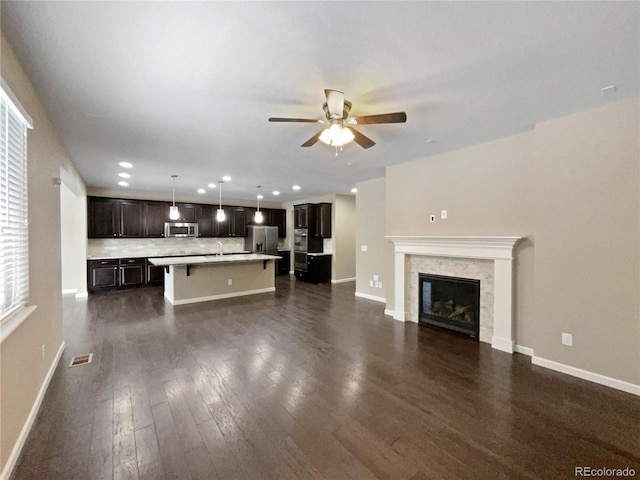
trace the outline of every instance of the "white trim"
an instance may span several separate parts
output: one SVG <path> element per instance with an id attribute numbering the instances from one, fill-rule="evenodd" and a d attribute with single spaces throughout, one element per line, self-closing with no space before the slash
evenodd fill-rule
<path id="1" fill-rule="evenodd" d="M 492 348 L 506 352 L 512 354 L 515 349 L 515 343 L 507 338 L 500 337 L 493 334 L 491 341 Z M 494 329 L 495 332 L 495 326 Z"/>
<path id="2" fill-rule="evenodd" d="M 28 113 L 23 107 L 5 81 L 1 76 L 0 79 L 0 85 L 5 94 L 14 108 L 14 110 L 22 119 L 27 125 L 27 128 L 33 129 L 33 121 L 31 117 Z"/>
<path id="3" fill-rule="evenodd" d="M 180 305 L 215 300 L 235 297 L 265 293 L 273 292 L 276 290 L 275 287 L 267 287 L 267 288 L 251 290 L 247 291 L 236 292 L 214 295 L 202 297 L 198 297 L 180 300 L 169 300 L 172 305 Z M 169 299 L 168 298 L 165 293 L 165 298 Z"/>
<path id="4" fill-rule="evenodd" d="M 36 309 L 38 305 L 31 305 L 27 306 L 23 306 L 6 318 L 0 323 L 0 344 L 4 342 Z"/>
<path id="5" fill-rule="evenodd" d="M 422 256 L 493 260 L 494 280 L 494 306 L 493 333 L 491 343 L 493 348 L 510 353 L 514 352 L 513 303 L 513 250 L 522 237 L 505 236 L 386 236 L 394 245 L 394 270 L 395 300 L 396 310 L 393 318 L 404 322 L 409 319 L 404 311 L 406 298 L 405 285 L 405 262 L 407 255 Z"/>
<path id="6" fill-rule="evenodd" d="M 376 296 L 360 292 L 355 292 L 355 296 L 357 297 L 375 301 L 377 302 L 386 303 L 386 299 L 383 297 Z"/>
<path id="7" fill-rule="evenodd" d="M 393 317 L 395 313 L 393 310 L 385 309 L 384 311 L 384 315 L 391 316 Z"/>
<path id="8" fill-rule="evenodd" d="M 356 279 L 357 278 L 353 277 L 351 278 L 335 279 L 337 280 L 332 279 L 331 282 L 333 284 L 338 284 L 356 281 Z"/>
<path id="9" fill-rule="evenodd" d="M 76 299 L 83 299 L 88 298 L 88 292 L 86 291 L 82 292 L 79 292 L 75 294 Z"/>
<path id="10" fill-rule="evenodd" d="M 534 352 L 533 348 L 523 346 L 519 345 L 516 344 L 514 350 L 515 352 L 526 355 L 532 357 L 534 356 Z"/>
<path id="11" fill-rule="evenodd" d="M 0 480 L 8 480 L 11 476 L 19 458 L 38 413 L 48 387 L 65 348 L 65 343 L 63 340 L 58 351 L 52 362 L 45 378 L 42 384 L 27 418 L 19 435 L 16 441 L 9 457 L 0 475 Z"/>
<path id="12" fill-rule="evenodd" d="M 539 357 L 532 356 L 532 364 L 536 365 L 566 374 L 606 386 L 629 393 L 640 396 L 640 385 L 635 384 L 596 373 L 574 367 Z"/>
<path id="13" fill-rule="evenodd" d="M 66 295 L 75 294 L 77 293 L 77 289 L 63 289 L 62 291 L 62 295 Z"/>

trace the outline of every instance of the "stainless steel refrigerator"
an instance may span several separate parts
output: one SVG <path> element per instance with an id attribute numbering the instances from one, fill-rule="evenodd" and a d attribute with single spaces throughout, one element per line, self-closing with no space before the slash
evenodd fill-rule
<path id="1" fill-rule="evenodd" d="M 277 255 L 278 231 L 278 226 L 247 226 L 247 237 L 245 237 L 244 248 L 246 250 L 255 253 L 261 253 L 273 255 Z"/>

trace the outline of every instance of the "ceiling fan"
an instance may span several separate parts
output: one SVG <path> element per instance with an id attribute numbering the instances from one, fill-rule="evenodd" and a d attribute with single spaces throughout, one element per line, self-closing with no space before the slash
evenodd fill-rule
<path id="1" fill-rule="evenodd" d="M 344 93 L 336 90 L 324 89 L 326 101 L 323 105 L 326 120 L 295 118 L 287 118 L 273 117 L 269 118 L 269 122 L 296 122 L 330 124 L 324 128 L 300 146 L 309 147 L 320 141 L 337 148 L 353 140 L 363 148 L 367 149 L 375 145 L 374 141 L 353 128 L 354 126 L 372 124 L 405 123 L 407 117 L 405 112 L 349 117 L 352 103 L 344 99 Z"/>

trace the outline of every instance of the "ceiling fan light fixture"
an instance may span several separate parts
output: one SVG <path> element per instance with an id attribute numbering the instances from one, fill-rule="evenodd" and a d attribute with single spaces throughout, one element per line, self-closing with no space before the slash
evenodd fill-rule
<path id="1" fill-rule="evenodd" d="M 319 140 L 326 144 L 331 146 L 338 147 L 342 146 L 350 142 L 355 138 L 353 132 L 348 128 L 341 125 L 337 123 L 334 123 L 328 128 L 323 131 L 319 137 Z"/>

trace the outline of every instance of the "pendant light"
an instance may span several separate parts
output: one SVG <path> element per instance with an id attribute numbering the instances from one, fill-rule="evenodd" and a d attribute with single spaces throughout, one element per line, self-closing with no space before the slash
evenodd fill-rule
<path id="1" fill-rule="evenodd" d="M 263 222 L 263 216 L 262 212 L 260 212 L 259 200 L 264 197 L 262 195 L 258 193 L 257 195 L 257 210 L 255 213 L 254 218 L 254 222 L 260 224 Z M 256 187 L 259 193 L 260 186 L 258 186 Z"/>
<path id="2" fill-rule="evenodd" d="M 178 208 L 175 204 L 175 179 L 178 175 L 171 175 L 172 179 L 173 204 L 170 206 L 169 215 L 170 220 L 178 220 L 180 217 L 179 209 Z"/>
<path id="3" fill-rule="evenodd" d="M 222 185 L 225 181 L 221 180 L 219 182 L 218 180 L 219 188 L 219 208 L 217 211 L 216 216 L 216 221 L 221 222 L 225 221 L 226 217 L 224 209 L 222 208 L 222 204 L 221 195 Z"/>

